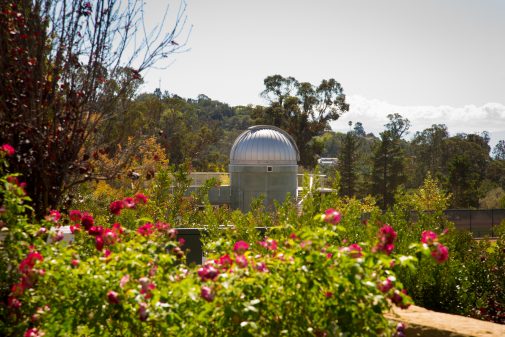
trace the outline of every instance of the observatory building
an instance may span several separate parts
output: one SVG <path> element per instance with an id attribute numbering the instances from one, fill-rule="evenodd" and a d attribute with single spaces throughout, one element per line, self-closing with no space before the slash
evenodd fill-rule
<path id="1" fill-rule="evenodd" d="M 286 131 L 273 126 L 260 125 L 250 127 L 237 137 L 231 149 L 229 170 L 230 178 L 230 207 L 240 209 L 245 212 L 249 210 L 251 203 L 255 198 L 264 197 L 264 204 L 268 207 L 273 207 L 274 201 L 283 202 L 288 195 L 295 198 L 297 190 L 297 179 L 299 155 L 299 151 L 294 140 Z"/>

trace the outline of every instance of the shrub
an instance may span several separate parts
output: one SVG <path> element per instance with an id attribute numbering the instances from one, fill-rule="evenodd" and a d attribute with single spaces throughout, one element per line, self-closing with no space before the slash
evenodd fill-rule
<path id="1" fill-rule="evenodd" d="M 64 212 L 52 211 L 39 223 L 30 224 L 28 198 L 12 178 L 2 177 L 2 207 L 1 220 L 8 233 L 2 253 L 2 267 L 9 272 L 2 276 L 2 335 L 91 335 L 154 336 L 158 335 L 227 336 L 277 335 L 304 336 L 391 336 L 395 328 L 382 315 L 393 304 L 405 308 L 412 302 L 405 289 L 421 304 L 495 320 L 502 313 L 503 281 L 499 279 L 504 263 L 503 236 L 495 243 L 475 243 L 470 236 L 451 230 L 445 234 L 442 229 L 451 228 L 437 212 L 420 213 L 414 224 L 407 203 L 400 203 L 383 215 L 371 199 L 359 200 L 315 193 L 308 196 L 301 214 L 290 201 L 278 206 L 276 213 L 265 213 L 260 203 L 248 213 L 211 208 L 207 203 L 202 211 L 165 203 L 163 196 L 168 193 L 168 175 L 160 171 L 152 186 L 153 198 L 133 193 L 124 198 L 109 201 L 96 216 L 81 209 Z M 175 229 L 163 215 L 185 227 L 198 223 L 208 232 L 205 242 L 206 262 L 201 266 L 187 266 Z M 74 233 L 74 242 L 62 242 L 61 227 L 67 223 Z M 259 226 L 270 227 L 264 236 L 255 230 Z M 184 174 L 180 173 L 181 192 L 185 185 Z M 442 263 L 448 258 L 446 246 L 452 253 L 447 263 Z M 478 274 L 483 270 L 492 274 Z"/>
<path id="2" fill-rule="evenodd" d="M 294 336 L 390 336 L 395 328 L 382 315 L 393 304 L 406 308 L 412 301 L 395 275 L 401 268 L 414 266 L 416 257 L 390 254 L 397 235 L 391 226 L 384 225 L 376 231 L 377 237 L 365 242 L 350 242 L 345 239 L 346 217 L 333 208 L 293 226 L 289 217 L 276 219 L 276 226 L 268 233 L 268 237 L 236 242 L 227 241 L 208 255 L 205 265 L 189 267 L 184 264 L 184 256 L 174 230 L 169 224 L 141 217 L 150 206 L 143 195 L 137 195 L 112 202 L 109 206 L 110 218 L 106 222 L 83 211 L 73 210 L 66 215 L 53 210 L 34 230 L 29 225 L 25 226 L 28 244 L 20 247 L 21 256 L 13 266 L 4 314 L 6 318 L 0 330 L 5 335 L 34 335 L 57 336 L 64 335 L 145 336 L 170 335 L 215 336 L 289 335 Z M 236 223 L 235 234 L 246 233 L 251 223 L 260 221 L 252 216 L 232 213 L 230 218 Z M 63 223 L 69 223 L 74 233 L 74 241 L 66 244 L 58 233 Z M 413 249 L 428 256 L 436 245 L 416 244 Z"/>

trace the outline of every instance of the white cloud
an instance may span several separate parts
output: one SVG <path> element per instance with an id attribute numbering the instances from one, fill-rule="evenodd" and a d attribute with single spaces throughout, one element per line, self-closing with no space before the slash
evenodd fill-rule
<path id="1" fill-rule="evenodd" d="M 446 124 L 451 135 L 458 133 L 479 133 L 483 131 L 489 131 L 491 138 L 491 145 L 495 144 L 501 139 L 505 138 L 505 105 L 498 103 L 488 103 L 481 106 L 469 105 L 461 107 L 443 106 L 400 106 L 376 99 L 370 99 L 357 95 L 347 96 L 347 100 L 350 105 L 350 110 L 346 113 L 338 120 L 332 123 L 333 129 L 339 131 L 345 131 L 349 130 L 348 121 L 358 122 L 362 122 L 366 132 L 372 132 L 377 135 L 384 130 L 384 125 L 388 122 L 387 115 L 397 113 L 410 120 L 411 124 L 410 135 L 429 127 L 434 124 Z"/>

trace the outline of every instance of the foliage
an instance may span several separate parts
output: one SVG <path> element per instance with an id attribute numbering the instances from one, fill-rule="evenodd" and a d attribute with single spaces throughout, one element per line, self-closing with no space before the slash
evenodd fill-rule
<path id="1" fill-rule="evenodd" d="M 76 184 L 103 175 L 114 176 L 116 171 L 98 172 L 89 162 L 89 158 L 95 151 L 104 150 L 122 140 L 103 137 L 97 131 L 103 122 L 118 115 L 123 115 L 141 82 L 142 72 L 170 54 L 183 50 L 183 45 L 174 41 L 184 29 L 184 2 L 180 7 L 170 31 L 166 32 L 164 22 L 152 32 L 145 30 L 146 25 L 140 25 L 144 18 L 143 1 L 132 1 L 127 4 L 117 1 L 68 1 L 19 0 L 15 1 L 3 1 L 0 6 L 0 51 L 3 56 L 0 61 L 0 142 L 8 142 L 16 149 L 17 154 L 11 165 L 13 172 L 22 172 L 27 182 L 27 190 L 33 199 L 33 206 L 39 218 L 49 209 L 58 205 L 67 191 Z"/>
<path id="2" fill-rule="evenodd" d="M 401 289 L 405 288 L 417 303 L 432 309 L 463 314 L 502 323 L 504 288 L 503 279 L 505 228 L 497 242 L 475 241 L 468 234 L 457 232 L 441 213 L 449 198 L 434 179 L 428 177 L 420 190 L 403 194 L 392 208 L 383 214 L 372 199 L 341 198 L 335 194 L 317 193 L 318 180 L 306 198 L 301 212 L 290 201 L 278 206 L 275 213 L 266 213 L 260 201 L 249 213 L 213 208 L 201 198 L 204 210 L 187 209 L 183 196 L 164 203 L 166 195 L 178 195 L 189 186 L 185 170 L 171 172 L 161 169 L 153 178 L 149 199 L 140 193 L 112 201 L 104 212 L 92 217 L 82 211 L 52 212 L 40 223 L 30 225 L 26 217 L 26 206 L 11 207 L 27 203 L 24 194 L 8 194 L 12 187 L 6 184 L 2 190 L 4 210 L 1 219 L 11 232 L 21 234 L 15 243 L 10 236 L 5 239 L 5 252 L 14 252 L 8 257 L 2 252 L 2 265 L 13 272 L 2 278 L 2 323 L 0 330 L 3 335 L 18 335 L 28 331 L 34 334 L 59 335 L 235 335 L 324 335 L 389 336 L 393 329 L 382 315 L 392 302 L 402 307 L 411 302 Z M 203 266 L 185 266 L 181 242 L 176 241 L 176 231 L 166 218 L 186 227 L 196 223 L 204 224 L 206 261 Z M 60 224 L 73 224 L 74 242 L 67 244 L 61 242 Z M 263 235 L 257 227 L 269 227 Z"/>
<path id="3" fill-rule="evenodd" d="M 433 310 L 475 317 L 500 323 L 504 323 L 505 293 L 505 284 L 499 275 L 503 272 L 503 264 L 505 256 L 503 231 L 497 241 L 475 240 L 469 232 L 456 230 L 453 224 L 446 220 L 443 211 L 450 201 L 451 196 L 443 191 L 440 183 L 429 177 L 425 181 L 422 187 L 413 193 L 402 194 L 396 198 L 397 202 L 392 209 L 386 212 L 384 220 L 396 224 L 396 229 L 400 238 L 397 247 L 399 254 L 409 251 L 408 242 L 414 239 L 424 231 L 431 230 L 441 234 L 439 237 L 448 248 L 450 255 L 447 263 L 435 265 L 422 260 L 418 262 L 415 269 L 409 270 L 403 270 L 398 273 L 399 280 L 403 283 L 417 304 Z"/>
<path id="4" fill-rule="evenodd" d="M 389 123 L 385 125 L 387 129 L 380 134 L 381 141 L 374 152 L 373 165 L 373 186 L 372 190 L 375 195 L 379 196 L 383 210 L 394 203 L 394 194 L 397 188 L 406 181 L 404 171 L 405 163 L 404 152 L 401 141 L 401 137 L 408 132 L 410 125 L 409 120 L 404 118 L 398 114 L 388 115 Z"/>
<path id="5" fill-rule="evenodd" d="M 329 122 L 336 120 L 350 108 L 346 102 L 341 85 L 333 79 L 322 80 L 318 87 L 307 82 L 300 82 L 292 77 L 283 77 L 279 75 L 267 76 L 264 81 L 265 89 L 262 93 L 263 97 L 268 100 L 270 106 L 263 108 L 259 107 L 253 111 L 253 117 L 256 123 L 272 125 L 282 128 L 293 137 L 300 151 L 301 165 L 308 167 L 314 167 L 316 162 L 316 155 L 321 154 L 321 147 L 313 140 L 315 136 L 321 136 L 329 127 Z"/>
<path id="6" fill-rule="evenodd" d="M 359 135 L 354 130 L 353 135 L 356 143 L 353 157 L 355 162 L 354 167 L 355 178 L 354 183 L 355 192 L 353 195 L 360 197 L 364 197 L 371 193 L 371 179 L 373 167 L 372 155 L 378 139 L 372 135 Z M 340 157 L 344 156 L 347 138 L 347 134 L 337 132 L 327 131 L 321 136 L 316 138 L 322 143 L 323 149 L 321 156 L 324 157 Z M 346 161 L 341 158 L 339 160 L 339 167 Z M 342 173 L 342 167 L 338 172 Z M 323 170 L 322 174 L 327 174 Z"/>
<path id="7" fill-rule="evenodd" d="M 375 195 L 379 196 L 383 209 L 385 209 L 393 204 L 395 190 L 406 180 L 403 172 L 404 166 L 403 154 L 400 145 L 400 140 L 392 138 L 392 136 L 389 131 L 384 131 L 381 135 L 381 141 L 374 154 L 374 161 L 372 177 L 373 179 L 373 183 L 372 190 Z"/>
<path id="8" fill-rule="evenodd" d="M 349 248 L 326 244 L 328 239 L 335 240 L 339 236 L 335 218 L 328 218 L 328 214 L 313 220 L 320 223 L 318 231 L 301 230 L 280 242 L 268 238 L 250 247 L 242 241 L 227 249 L 226 253 L 197 269 L 187 269 L 181 262 L 180 249 L 168 224 L 160 223 L 144 223 L 135 231 L 115 225 L 109 228 L 96 225 L 85 230 L 83 219 L 72 244 L 44 244 L 41 238 L 35 240 L 33 247 L 21 264 L 21 279 L 29 278 L 31 284 L 17 283 L 11 295 L 22 305 L 10 307 L 11 323 L 3 328 L 8 334 L 20 330 L 43 331 L 47 336 L 60 335 L 189 335 L 277 335 L 285 333 L 296 336 L 325 334 L 330 335 L 371 336 L 386 335 L 392 328 L 382 314 L 390 306 L 385 298 L 391 298 L 398 306 L 407 306 L 409 299 L 401 291 L 402 285 L 395 281 L 394 274 L 389 268 L 392 259 L 386 255 L 377 254 L 355 245 Z M 28 263 L 31 254 L 37 254 L 37 261 Z M 213 322 L 213 330 L 207 329 L 208 322 Z M 381 283 L 386 281 L 387 289 L 380 288 Z M 103 237 L 105 244 L 100 245 L 98 239 Z M 321 227 L 326 221 L 330 225 Z"/>
<path id="9" fill-rule="evenodd" d="M 125 146 L 118 144 L 115 154 L 112 156 L 105 152 L 98 152 L 90 159 L 90 163 L 94 166 L 99 167 L 103 171 L 116 171 L 116 175 L 107 179 L 104 177 L 96 177 L 101 179 L 81 184 L 70 191 L 69 203 L 65 204 L 66 208 L 86 209 L 96 215 L 103 214 L 111 202 L 124 195 L 134 194 L 145 189 L 152 184 L 156 174 L 168 166 L 168 162 L 165 153 L 154 137 L 150 137 L 141 141 L 135 141 L 130 138 Z M 128 160 L 120 169 L 116 168 L 117 162 L 123 158 L 125 153 L 129 153 Z"/>
<path id="10" fill-rule="evenodd" d="M 484 209 L 488 209 L 505 208 L 505 192 L 500 186 L 489 191 L 484 197 L 479 200 L 479 207 Z"/>
<path id="11" fill-rule="evenodd" d="M 358 138 L 354 132 L 348 131 L 344 140 L 342 151 L 339 154 L 338 166 L 341 178 L 340 183 L 340 190 L 344 196 L 351 196 L 355 195 L 357 182 L 357 153 L 359 144 L 358 142 Z"/>
<path id="12" fill-rule="evenodd" d="M 120 137 L 122 152 L 116 144 L 96 153 L 106 153 L 110 158 L 115 157 L 123 163 L 134 152 L 135 146 L 141 143 L 147 138 L 154 137 L 171 164 L 179 165 L 189 162 L 193 171 L 227 171 L 228 155 L 234 140 L 245 129 L 255 123 L 275 123 L 274 119 L 270 121 L 255 118 L 263 115 L 269 107 L 259 106 L 237 106 L 233 107 L 200 94 L 196 99 L 187 99 L 159 90 L 154 94 L 142 94 L 129 103 L 126 113 L 122 118 L 110 117 L 98 132 L 104 139 Z M 483 198 L 489 191 L 497 187 L 505 188 L 505 161 L 489 158 L 489 148 L 485 134 L 471 135 L 460 134 L 450 137 L 447 127 L 442 124 L 434 124 L 429 128 L 417 133 L 410 142 L 402 139 L 398 142 L 391 142 L 389 148 L 400 149 L 399 156 L 391 156 L 403 165 L 403 174 L 399 177 L 406 189 L 418 188 L 428 173 L 443 183 L 445 188 L 455 195 L 450 206 L 454 208 L 477 207 L 479 199 Z M 373 175 L 374 159 L 378 159 L 376 153 L 380 139 L 371 134 L 365 134 L 362 122 L 357 134 L 355 195 L 362 198 L 369 194 L 382 195 L 378 187 L 383 185 L 380 167 L 376 160 L 376 176 Z M 337 157 L 342 155 L 345 147 L 346 134 L 325 130 L 322 134 L 311 138 L 307 151 L 317 152 L 323 157 Z M 399 114 L 389 116 L 392 120 L 386 126 L 386 131 L 391 128 L 392 135 L 406 133 L 405 127 L 410 125 Z M 127 145 L 129 137 L 135 140 L 131 145 Z M 393 191 L 386 199 L 395 196 Z M 99 171 L 103 168 L 98 165 L 95 170 Z M 88 163 L 88 167 L 95 167 L 93 163 Z M 460 161 L 465 167 L 458 168 Z M 91 158 L 96 155 L 93 151 Z"/>
<path id="13" fill-rule="evenodd" d="M 7 251 L 16 246 L 19 252 L 18 258 L 9 260 L 2 254 L 2 263 L 9 262 L 13 273 L 1 281 L 4 290 L 1 331 L 3 335 L 86 335 L 125 336 L 180 335 L 205 336 L 251 335 L 336 336 L 390 336 L 394 327 L 382 316 L 392 303 L 405 308 L 412 302 L 395 276 L 402 268 L 413 266 L 418 259 L 411 256 L 391 255 L 397 233 L 388 225 L 369 228 L 367 241 L 357 241 L 347 235 L 363 225 L 359 219 L 362 212 L 380 213 L 373 204 L 361 203 L 354 199 L 339 202 L 344 215 L 334 209 L 328 209 L 322 214 L 317 210 L 337 201 L 336 196 L 314 196 L 300 218 L 292 204 L 279 205 L 277 213 L 267 215 L 259 204 L 248 215 L 238 212 L 222 213 L 208 209 L 205 214 L 214 225 L 220 223 L 219 217 L 234 224 L 223 229 L 226 240 L 216 241 L 212 250 L 208 244 L 207 261 L 203 266 L 188 267 L 184 263 L 183 242 L 176 241 L 176 230 L 165 221 L 147 217 L 153 210 L 152 200 L 139 193 L 111 202 L 108 216 L 95 216 L 78 210 L 62 213 L 53 210 L 41 223 L 29 226 L 20 210 L 6 207 L 1 220 L 17 219 L 21 222 L 14 226 L 24 235 L 26 244 L 13 243 L 10 237 L 5 241 Z M 65 223 L 70 224 L 75 238 L 69 243 L 62 241 L 61 225 Z M 428 256 L 433 255 L 437 244 L 430 246 L 416 245 L 410 248 Z M 259 222 L 270 229 L 265 236 L 253 236 L 249 234 Z M 3 189 L 3 205 L 7 206 L 20 200 Z M 248 242 L 227 240 L 233 236 L 248 237 Z M 178 178 L 184 186 L 184 175 Z"/>
<path id="14" fill-rule="evenodd" d="M 366 136 L 366 135 L 362 122 L 356 122 L 354 126 L 354 131 L 357 136 L 362 136 L 362 137 Z"/>
<path id="15" fill-rule="evenodd" d="M 190 162 L 193 169 L 200 171 L 224 171 L 228 161 L 228 154 L 234 140 L 241 132 L 252 124 L 250 115 L 253 107 L 231 107 L 227 104 L 211 99 L 204 95 L 199 95 L 197 99 L 184 99 L 178 96 L 160 92 L 159 94 L 143 94 L 136 97 L 125 114 L 109 119 L 98 133 L 113 139 L 120 138 L 125 142 L 130 137 L 137 139 L 145 137 L 154 137 L 164 151 L 171 164 L 178 165 Z"/>
<path id="16" fill-rule="evenodd" d="M 432 126 L 422 131 L 416 133 L 411 143 L 412 151 L 412 155 L 415 156 L 416 164 L 411 179 L 414 186 L 420 184 L 428 172 L 429 172 L 437 178 L 443 177 L 445 175 L 446 161 L 446 146 L 445 142 L 449 137 L 447 126 L 443 124 L 433 124 Z"/>
<path id="17" fill-rule="evenodd" d="M 429 172 L 424 180 L 423 185 L 409 194 L 396 198 L 398 200 L 403 200 L 399 203 L 409 205 L 411 210 L 418 212 L 435 212 L 440 214 L 448 208 L 452 195 L 444 191 L 440 182 L 436 179 L 432 177 L 430 172 Z"/>
<path id="18" fill-rule="evenodd" d="M 478 201 L 481 196 L 479 192 L 479 187 L 484 180 L 490 159 L 489 154 L 490 148 L 488 144 L 489 139 L 481 135 L 467 135 L 461 134 L 446 140 L 447 153 L 445 159 L 447 163 L 447 186 L 449 191 L 453 194 L 452 207 L 478 207 Z"/>
<path id="19" fill-rule="evenodd" d="M 500 140 L 495 146 L 493 150 L 493 154 L 495 159 L 500 160 L 505 160 L 505 140 Z"/>

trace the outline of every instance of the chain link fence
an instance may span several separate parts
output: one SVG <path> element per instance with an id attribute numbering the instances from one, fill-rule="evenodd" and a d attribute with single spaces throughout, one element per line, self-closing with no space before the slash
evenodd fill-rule
<path id="1" fill-rule="evenodd" d="M 467 230 L 471 231 L 475 237 L 482 237 L 486 236 L 495 237 L 495 227 L 499 225 L 505 218 L 505 209 L 470 210 L 464 209 L 450 209 L 444 211 L 449 221 L 453 222 L 458 229 Z"/>

